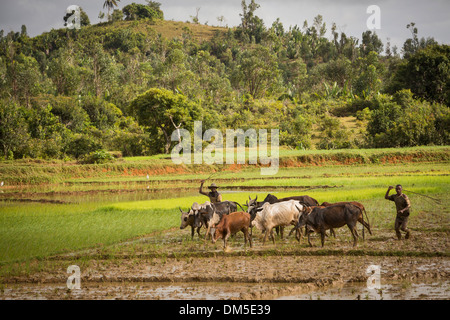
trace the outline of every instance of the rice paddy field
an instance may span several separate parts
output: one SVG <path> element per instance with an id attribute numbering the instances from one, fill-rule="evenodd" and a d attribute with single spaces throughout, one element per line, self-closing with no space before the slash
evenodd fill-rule
<path id="1" fill-rule="evenodd" d="M 385 297 L 403 299 L 408 288 L 432 288 L 415 296 L 419 299 L 450 299 L 449 277 L 450 187 L 449 147 L 430 148 L 335 151 L 324 152 L 280 150 L 280 169 L 275 176 L 261 176 L 260 168 L 248 165 L 175 167 L 163 156 L 120 159 L 117 163 L 102 165 L 82 165 L 52 161 L 0 162 L 0 179 L 5 183 L 0 189 L 0 299 L 278 299 L 293 299 L 316 298 L 324 295 L 331 299 L 340 297 L 338 292 L 345 292 L 345 299 L 366 296 L 370 299 L 381 297 L 365 292 L 361 285 L 367 281 L 367 265 L 380 264 L 385 285 Z M 307 194 L 321 202 L 359 201 L 366 207 L 373 233 L 360 240 L 354 248 L 348 228 L 337 229 L 337 238 L 328 236 L 322 249 L 318 235 L 312 235 L 313 248 L 304 239 L 299 243 L 293 238 L 276 238 L 275 244 L 267 243 L 263 247 L 261 235 L 254 230 L 252 248 L 244 248 L 242 234 L 238 234 L 231 240 L 229 249 L 223 250 L 221 240 L 214 244 L 196 236 L 191 240 L 190 229 L 180 230 L 180 207 L 185 211 L 195 202 L 202 203 L 208 199 L 197 193 L 201 179 L 218 184 L 224 200 L 232 200 L 244 205 L 249 198 L 263 200 L 268 193 L 281 197 Z M 395 205 L 383 198 L 388 186 L 401 183 L 412 203 L 412 211 L 408 225 L 412 232 L 412 239 L 396 241 L 394 229 Z M 82 290 L 72 292 L 66 288 L 67 268 L 77 264 L 81 270 Z M 353 283 L 358 289 L 351 295 Z"/>

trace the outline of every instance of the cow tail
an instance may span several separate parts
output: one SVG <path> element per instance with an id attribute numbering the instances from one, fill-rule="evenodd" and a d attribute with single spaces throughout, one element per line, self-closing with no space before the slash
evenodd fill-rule
<path id="1" fill-rule="evenodd" d="M 234 202 L 232 203 L 234 203 L 240 207 L 243 212 L 246 212 L 241 205 L 237 202 L 232 201 Z"/>
<path id="2" fill-rule="evenodd" d="M 368 228 L 369 233 L 372 234 L 370 227 L 370 221 L 369 219 L 366 211 L 364 207 L 364 212 L 366 216 Z"/>
<path id="3" fill-rule="evenodd" d="M 363 225 L 362 230 L 363 240 L 365 240 L 365 232 L 364 217 L 363 210 L 360 208 L 359 207 L 360 210 L 363 223 L 361 224 Z"/>

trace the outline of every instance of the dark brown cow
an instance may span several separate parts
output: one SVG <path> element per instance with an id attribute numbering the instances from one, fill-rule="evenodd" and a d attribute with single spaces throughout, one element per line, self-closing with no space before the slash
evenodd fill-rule
<path id="1" fill-rule="evenodd" d="M 333 203 L 323 202 L 320 206 L 327 207 L 335 205 L 345 204 L 349 203 L 354 205 L 361 209 L 361 214 L 358 218 L 358 221 L 364 226 L 363 229 L 363 239 L 365 238 L 364 229 L 365 226 L 368 230 L 370 235 L 372 235 L 372 233 L 370 227 L 370 223 L 364 205 L 359 202 L 351 201 L 353 202 L 341 202 Z M 365 214 L 367 220 L 367 224 L 364 220 L 363 213 Z"/>
<path id="2" fill-rule="evenodd" d="M 247 245 L 247 238 L 250 243 L 250 247 L 252 247 L 252 241 L 249 235 L 250 218 L 250 214 L 246 212 L 233 212 L 228 215 L 224 215 L 222 219 L 216 227 L 213 239 L 213 244 L 220 238 L 222 238 L 224 243 L 224 250 L 227 246 L 227 241 L 230 236 L 235 234 L 241 230 L 244 234 L 244 247 Z"/>
<path id="3" fill-rule="evenodd" d="M 304 204 L 311 206 L 318 206 L 319 204 L 317 200 L 311 197 L 306 195 L 302 196 L 295 196 L 287 197 L 279 199 L 275 196 L 270 194 L 268 194 L 264 200 L 264 202 L 269 202 L 270 204 L 292 200 L 298 201 Z"/>
<path id="4" fill-rule="evenodd" d="M 322 247 L 324 246 L 325 236 L 325 230 L 339 228 L 347 225 L 351 231 L 354 241 L 352 246 L 357 246 L 357 240 L 358 234 L 356 228 L 356 226 L 358 219 L 362 214 L 361 210 L 358 206 L 348 203 L 345 204 L 340 204 L 322 208 L 317 207 L 311 208 L 307 208 L 304 210 L 297 208 L 301 214 L 299 218 L 298 228 L 305 226 L 305 225 L 321 235 L 321 241 Z M 310 232 L 308 232 L 308 242 L 310 246 L 312 246 L 310 239 Z M 368 227 L 367 223 L 362 225 Z"/>

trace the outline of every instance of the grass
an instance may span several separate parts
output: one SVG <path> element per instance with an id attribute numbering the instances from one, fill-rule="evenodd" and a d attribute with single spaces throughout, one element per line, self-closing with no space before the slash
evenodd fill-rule
<path id="1" fill-rule="evenodd" d="M 26 260 L 32 258 L 40 258 L 60 253 L 74 251 L 92 247 L 112 244 L 122 240 L 140 236 L 173 227 L 178 216 L 174 214 L 173 210 L 129 208 L 123 209 L 112 206 L 99 206 L 95 204 L 72 205 L 24 204 L 7 204 L 0 209 L 0 263 Z"/>

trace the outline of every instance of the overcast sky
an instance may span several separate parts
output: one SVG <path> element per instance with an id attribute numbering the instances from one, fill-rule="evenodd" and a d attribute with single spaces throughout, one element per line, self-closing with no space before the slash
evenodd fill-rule
<path id="1" fill-rule="evenodd" d="M 378 5 L 381 10 L 381 28 L 377 33 L 385 45 L 389 37 L 392 44 L 401 48 L 405 40 L 411 36 L 410 32 L 406 29 L 406 25 L 411 22 L 415 22 L 419 30 L 419 37 L 433 37 L 440 43 L 450 44 L 450 0 L 444 0 L 345 0 L 284 0 L 280 1 L 270 0 L 256 0 L 262 6 L 255 13 L 264 20 L 266 26 L 270 26 L 279 17 L 286 29 L 295 25 L 302 27 L 305 20 L 311 25 L 314 17 L 321 13 L 328 28 L 327 37 L 330 37 L 330 31 L 333 21 L 337 24 L 338 30 L 345 32 L 349 36 L 354 36 L 361 39 L 361 33 L 367 30 L 367 20 L 370 16 L 366 11 L 369 5 Z M 29 36 L 35 36 L 43 32 L 63 27 L 63 17 L 68 6 L 74 4 L 81 6 L 87 12 L 92 24 L 97 23 L 99 11 L 104 11 L 103 6 L 104 0 L 0 0 L 0 28 L 7 32 L 20 30 L 22 24 L 26 24 Z M 200 23 L 207 23 L 211 25 L 220 25 L 216 17 L 223 16 L 228 26 L 236 26 L 240 24 L 241 0 L 159 0 L 166 20 L 187 21 L 196 13 L 196 8 L 200 8 L 199 17 Z M 145 0 L 121 0 L 118 7 L 121 8 L 133 2 L 145 4 Z"/>

